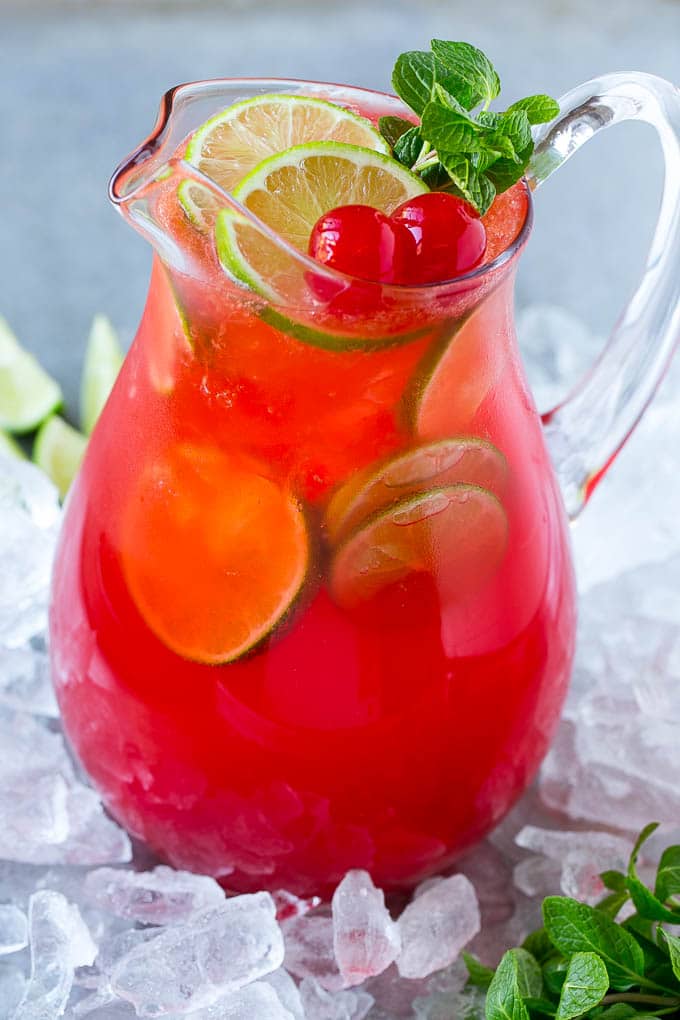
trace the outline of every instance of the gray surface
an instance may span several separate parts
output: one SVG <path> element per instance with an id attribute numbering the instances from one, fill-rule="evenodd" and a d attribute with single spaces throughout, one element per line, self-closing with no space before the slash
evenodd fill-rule
<path id="1" fill-rule="evenodd" d="M 535 90 L 559 94 L 583 79 L 611 70 L 641 69 L 680 80 L 680 5 L 676 0 L 618 1 L 614 4 L 567 0 L 470 3 L 459 0 L 402 3 L 397 0 L 375 0 L 368 13 L 361 4 L 202 3 L 198 0 L 149 4 L 24 3 L 4 6 L 0 2 L 0 121 L 3 143 L 0 159 L 0 307 L 23 340 L 62 382 L 72 409 L 88 322 L 95 311 L 106 310 L 129 343 L 141 315 L 149 264 L 147 246 L 107 207 L 106 182 L 116 163 L 152 129 L 161 92 L 175 83 L 204 77 L 256 74 L 316 78 L 386 88 L 393 59 L 402 49 L 426 46 L 430 36 L 468 39 L 488 51 L 500 70 L 508 101 Z M 562 303 L 605 330 L 638 273 L 657 205 L 660 166 L 648 129 L 634 125 L 600 137 L 549 182 L 538 197 L 536 231 L 520 272 L 519 302 L 546 300 Z"/>

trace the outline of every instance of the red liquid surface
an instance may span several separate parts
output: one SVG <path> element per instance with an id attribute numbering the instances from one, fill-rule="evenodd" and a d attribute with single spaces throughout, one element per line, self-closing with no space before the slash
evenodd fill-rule
<path id="1" fill-rule="evenodd" d="M 55 571 L 51 624 L 57 691 L 69 739 L 114 816 L 174 865 L 214 874 L 234 889 L 276 888 L 327 893 L 349 867 L 364 867 L 384 886 L 407 886 L 444 867 L 499 820 L 531 780 L 554 732 L 568 680 L 574 637 L 574 593 L 564 515 L 542 440 L 539 421 L 523 380 L 512 333 L 512 271 L 481 299 L 463 329 L 443 316 L 424 333 L 378 350 L 326 351 L 267 324 L 222 275 L 205 237 L 191 240 L 204 268 L 203 281 L 173 276 L 156 261 L 144 319 L 71 495 Z M 176 457 L 179 448 L 237 459 L 286 492 L 305 516 L 310 555 L 301 589 L 282 620 L 249 652 L 222 666 L 197 662 L 173 651 L 130 588 L 131 560 L 145 540 L 143 524 L 131 535 L 130 506 L 139 508 L 148 480 Z M 415 569 L 346 605 L 332 585 L 334 549 L 325 517 L 331 498 L 362 469 L 428 443 L 462 435 L 494 444 L 508 463 L 499 500 L 508 538 L 497 556 L 461 594 L 461 537 L 451 542 L 432 526 L 428 569 Z M 187 588 L 200 597 L 207 545 L 197 534 L 195 570 L 189 553 L 174 546 L 156 533 L 159 578 L 183 560 Z M 521 187 L 494 208 L 487 222 L 492 254 L 516 236 L 527 210 Z M 192 350 L 176 305 L 177 294 L 191 326 Z M 263 538 L 274 550 L 280 537 L 274 526 Z M 230 479 L 214 477 L 220 500 Z"/>

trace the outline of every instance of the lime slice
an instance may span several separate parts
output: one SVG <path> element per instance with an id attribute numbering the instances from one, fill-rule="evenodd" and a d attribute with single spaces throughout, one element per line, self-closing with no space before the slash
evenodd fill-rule
<path id="1" fill-rule="evenodd" d="M 431 575 L 442 603 L 461 602 L 480 591 L 499 566 L 507 544 L 507 518 L 502 504 L 493 493 L 472 485 L 458 484 L 434 489 L 406 498 L 375 514 L 340 546 L 331 564 L 330 588 L 333 598 L 342 608 L 352 609 L 375 596 L 389 585 L 401 581 L 414 571 Z"/>
<path id="2" fill-rule="evenodd" d="M 406 424 L 422 439 L 437 439 L 468 431 L 479 408 L 497 384 L 509 360 L 508 333 L 512 326 L 506 325 L 508 312 L 504 288 L 500 288 L 482 302 L 474 312 L 451 327 L 451 331 L 427 353 L 404 396 Z"/>
<path id="3" fill-rule="evenodd" d="M 340 205 L 358 203 L 370 205 L 388 214 L 409 197 L 429 191 L 423 181 L 390 157 L 370 149 L 328 141 L 296 146 L 269 158 L 257 165 L 234 190 L 234 197 L 282 240 L 298 251 L 306 254 L 311 231 L 320 215 Z M 286 303 L 304 293 L 304 275 L 299 260 L 243 217 L 225 208 L 218 215 L 216 223 L 216 241 L 219 258 L 226 271 L 261 295 L 272 301 Z"/>
<path id="4" fill-rule="evenodd" d="M 0 430 L 0 454 L 6 454 L 24 459 L 25 457 L 25 453 L 18 443 L 8 434 Z"/>
<path id="5" fill-rule="evenodd" d="M 43 369 L 33 355 L 21 347 L 5 320 L 0 317 L 0 427 L 14 433 L 25 433 L 33 430 L 61 405 L 62 395 L 59 385 Z"/>
<path id="6" fill-rule="evenodd" d="M 37 433 L 33 449 L 33 462 L 44 471 L 57 487 L 63 500 L 78 470 L 87 445 L 87 438 L 71 426 L 58 415 L 53 415 L 45 421 Z"/>
<path id="7" fill-rule="evenodd" d="M 123 354 L 116 331 L 107 317 L 101 314 L 94 317 L 90 331 L 81 380 L 80 399 L 80 411 L 81 425 L 86 435 L 90 435 L 103 408 L 123 363 Z"/>
<path id="8" fill-rule="evenodd" d="M 265 94 L 234 105 L 210 119 L 192 136 L 186 151 L 186 160 L 217 183 L 224 191 L 232 192 L 238 183 L 258 164 L 272 155 L 305 143 L 324 140 L 346 143 L 389 154 L 389 146 L 370 121 L 330 102 L 303 96 L 276 94 Z M 196 182 L 186 180 L 180 185 L 178 196 L 191 221 L 202 230 L 209 229 L 220 204 L 216 196 Z"/>
<path id="9" fill-rule="evenodd" d="M 507 462 L 505 456 L 492 443 L 476 437 L 461 436 L 454 438 L 441 440 L 401 452 L 378 465 L 374 464 L 350 478 L 333 496 L 327 508 L 325 521 L 329 539 L 334 543 L 339 542 L 371 515 L 409 496 L 430 489 L 461 483 L 471 484 L 489 490 L 497 496 L 502 496 L 507 476 Z"/>
<path id="10" fill-rule="evenodd" d="M 208 664 L 228 663 L 252 650 L 278 626 L 296 601 L 308 574 L 310 553 L 306 519 L 294 495 L 264 474 L 262 466 L 209 445 L 177 444 L 160 456 L 140 475 L 123 516 L 121 547 L 124 572 L 131 595 L 146 624 L 161 642 L 184 658 Z"/>

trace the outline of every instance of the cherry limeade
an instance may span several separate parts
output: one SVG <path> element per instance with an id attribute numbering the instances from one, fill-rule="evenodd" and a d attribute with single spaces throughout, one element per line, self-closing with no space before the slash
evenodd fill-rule
<path id="1" fill-rule="evenodd" d="M 156 256 L 144 319 L 70 497 L 56 568 L 51 623 L 57 691 L 68 737 L 114 816 L 173 865 L 216 875 L 233 889 L 286 888 L 301 893 L 328 892 L 349 867 L 367 868 L 383 886 L 406 886 L 446 866 L 499 820 L 530 781 L 552 736 L 565 692 L 573 645 L 573 586 L 564 520 L 533 404 L 519 366 L 512 326 L 513 260 L 464 315 L 415 320 L 397 343 L 346 348 L 310 343 L 243 300 L 243 291 L 224 276 L 209 236 L 193 232 L 168 192 L 158 198 L 167 229 L 192 250 L 203 269 L 202 281 L 169 270 Z M 522 183 L 499 197 L 485 219 L 489 262 L 516 240 L 530 214 L 528 193 Z M 233 586 L 220 557 L 226 547 L 239 563 Z M 239 650 L 220 662 L 220 640 Z"/>

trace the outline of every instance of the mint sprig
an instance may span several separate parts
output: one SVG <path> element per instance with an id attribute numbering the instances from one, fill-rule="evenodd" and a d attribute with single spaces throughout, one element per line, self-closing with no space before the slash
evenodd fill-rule
<path id="1" fill-rule="evenodd" d="M 489 59 L 477 48 L 467 43 L 434 39 L 431 43 L 431 52 L 411 51 L 401 54 L 395 64 L 392 81 L 396 93 L 421 118 L 419 125 L 398 117 L 381 117 L 379 124 L 381 132 L 392 148 L 395 159 L 419 175 L 432 190 L 450 191 L 461 196 L 483 215 L 492 203 L 496 194 L 505 191 L 523 176 L 533 151 L 531 126 L 552 120 L 559 112 L 559 104 L 547 95 L 530 96 L 513 104 L 504 112 L 490 111 L 489 105 L 500 94 L 500 79 Z"/>
<path id="2" fill-rule="evenodd" d="M 661 925 L 680 925 L 680 907 L 674 898 L 680 894 L 680 846 L 670 846 L 662 854 L 652 888 L 644 884 L 637 873 L 637 861 L 642 846 L 657 826 L 653 823 L 643 830 L 633 849 L 626 872 L 606 871 L 601 877 L 609 893 L 594 907 L 564 896 L 548 896 L 543 903 L 543 927 L 528 936 L 521 947 L 507 950 L 495 971 L 464 953 L 470 984 L 486 990 L 485 1020 L 646 1020 L 655 1017 L 680 1018 L 680 938 Z M 626 905 L 635 911 L 618 923 L 617 917 Z"/>

